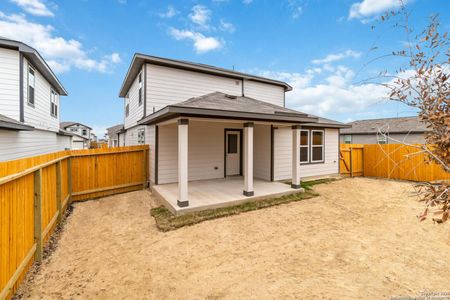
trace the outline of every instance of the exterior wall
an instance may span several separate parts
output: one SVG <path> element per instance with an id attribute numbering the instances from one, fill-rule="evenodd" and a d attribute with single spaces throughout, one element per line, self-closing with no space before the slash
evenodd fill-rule
<path id="1" fill-rule="evenodd" d="M 29 63 L 24 57 L 23 72 L 24 112 L 25 123 L 39 129 L 47 130 L 57 132 L 59 131 L 60 101 L 60 96 L 57 94 L 58 112 L 58 117 L 52 116 L 50 112 L 51 108 L 50 96 L 51 94 L 51 86 L 48 82 L 36 68 L 33 68 L 35 72 L 35 102 L 34 107 L 28 103 L 28 69 Z"/>
<path id="2" fill-rule="evenodd" d="M 301 178 L 339 174 L 339 163 L 338 159 L 339 147 L 339 133 L 338 129 L 327 129 L 325 131 L 325 147 L 324 162 L 320 163 L 302 164 L 300 168 L 300 174 Z M 275 129 L 274 144 L 274 180 L 286 180 L 291 179 L 292 175 L 292 130 L 289 126 L 282 128 Z"/>
<path id="3" fill-rule="evenodd" d="M 144 125 L 139 125 L 141 126 L 135 126 L 126 130 L 125 135 L 125 144 L 126 146 L 139 145 L 138 142 L 138 130 L 144 128 L 148 127 Z M 145 139 L 145 144 L 148 144 L 147 140 L 147 136 Z M 147 134 L 147 130 L 145 130 L 146 135 Z"/>
<path id="4" fill-rule="evenodd" d="M 149 173 L 150 181 L 154 183 L 155 177 L 155 153 L 156 147 L 155 149 L 156 144 L 155 140 L 156 134 L 156 130 L 154 125 L 149 125 L 151 126 L 146 126 L 145 133 L 145 143 L 149 145 Z"/>
<path id="5" fill-rule="evenodd" d="M 279 86 L 260 82 L 252 81 L 244 81 L 244 95 L 248 97 L 263 101 L 283 107 L 284 107 L 284 87 Z"/>
<path id="6" fill-rule="evenodd" d="M 122 134 L 118 134 L 118 138 L 119 146 L 125 146 L 125 133 L 120 133 Z"/>
<path id="7" fill-rule="evenodd" d="M 254 177 L 265 180 L 270 180 L 271 156 L 271 125 L 265 125 L 255 124 L 254 129 L 254 153 L 253 157 L 254 161 L 253 166 Z"/>
<path id="8" fill-rule="evenodd" d="M 410 144 L 425 144 L 426 142 L 423 134 L 413 133 L 406 136 L 406 134 L 390 134 L 389 138 L 392 138 L 396 140 L 403 141 Z M 377 144 L 377 134 L 368 134 L 366 135 L 352 135 L 352 144 Z M 340 136 L 340 142 L 344 144 L 344 135 L 347 135 L 342 133 Z M 388 142 L 390 144 L 396 144 L 399 142 L 389 139 Z"/>
<path id="9" fill-rule="evenodd" d="M 89 149 L 90 145 L 89 140 L 86 139 L 79 136 L 73 136 L 72 139 L 73 150 L 78 149 Z"/>
<path id="10" fill-rule="evenodd" d="M 71 147 L 71 137 L 58 135 L 55 133 L 47 131 L 36 130 L 30 131 L 17 131 L 1 130 L 0 128 L 0 161 L 5 161 L 54 152 L 72 148 Z"/>
<path id="11" fill-rule="evenodd" d="M 90 130 L 88 127 L 77 124 L 70 126 L 65 128 L 65 130 L 71 133 L 74 133 L 84 137 L 87 139 L 90 139 L 91 133 L 90 135 Z M 86 134 L 83 135 L 83 129 L 86 130 Z"/>
<path id="12" fill-rule="evenodd" d="M 142 97 L 143 101 L 139 106 L 139 76 L 136 77 L 128 92 L 128 98 L 124 98 L 124 115 L 125 119 L 124 124 L 124 128 L 127 129 L 136 126 L 137 122 L 144 116 L 144 109 L 145 93 L 144 91 L 145 87 L 144 83 L 145 83 L 144 73 L 142 70 L 142 87 L 143 85 L 142 93 Z M 129 114 L 127 118 L 126 114 L 126 105 L 129 104 Z"/>
<path id="13" fill-rule="evenodd" d="M 14 119 L 20 122 L 20 98 L 19 93 L 20 89 L 19 58 L 19 53 L 18 51 L 0 48 L 0 112 L 1 114 Z"/>
<path id="14" fill-rule="evenodd" d="M 195 72 L 160 66 L 147 64 L 147 115 L 165 107 L 165 106 L 181 102 L 193 97 L 199 96 L 217 91 L 233 95 L 242 95 L 242 91 L 241 80 Z"/>

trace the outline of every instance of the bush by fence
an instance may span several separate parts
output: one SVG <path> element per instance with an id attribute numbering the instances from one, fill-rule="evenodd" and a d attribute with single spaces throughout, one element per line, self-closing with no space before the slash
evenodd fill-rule
<path id="1" fill-rule="evenodd" d="M 128 147 L 65 151 L 0 163 L 0 299 L 10 297 L 24 277 L 27 271 L 34 261 L 41 261 L 43 246 L 62 217 L 69 202 L 95 198 L 144 188 L 148 178 L 148 145 Z"/>

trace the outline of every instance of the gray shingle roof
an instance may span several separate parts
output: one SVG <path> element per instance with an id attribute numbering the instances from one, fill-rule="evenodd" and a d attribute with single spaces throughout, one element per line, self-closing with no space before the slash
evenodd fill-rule
<path id="1" fill-rule="evenodd" d="M 78 122 L 65 121 L 67 122 L 60 122 L 60 128 L 62 129 L 66 129 L 68 127 L 75 125 L 80 125 L 92 130 L 92 128 L 88 126 Z"/>
<path id="2" fill-rule="evenodd" d="M 269 114 L 290 115 L 302 117 L 307 117 L 308 115 L 304 113 L 272 104 L 266 102 L 243 96 L 233 96 L 218 92 L 208 94 L 191 98 L 187 100 L 170 106 L 175 107 L 186 107 L 193 108 L 210 109 L 227 111 L 248 112 L 252 113 Z"/>
<path id="3" fill-rule="evenodd" d="M 420 121 L 418 117 L 414 116 L 412 117 L 389 118 L 379 119 L 359 120 L 348 123 L 353 127 L 340 130 L 342 134 L 373 134 L 377 133 L 380 128 L 391 133 L 400 133 L 417 132 L 421 133 L 423 132 L 430 131 L 426 126 L 426 124 Z"/>
<path id="4" fill-rule="evenodd" d="M 32 130 L 33 128 L 32 126 L 26 125 L 20 122 L 6 116 L 0 114 L 0 128 L 8 129 L 13 130 Z"/>
<path id="5" fill-rule="evenodd" d="M 111 136 L 118 133 L 124 129 L 124 124 L 120 124 L 107 128 L 107 132 L 109 136 Z"/>

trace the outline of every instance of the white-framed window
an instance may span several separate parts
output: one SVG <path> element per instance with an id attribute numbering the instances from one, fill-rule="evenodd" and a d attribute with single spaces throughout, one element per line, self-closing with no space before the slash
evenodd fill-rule
<path id="1" fill-rule="evenodd" d="M 324 131 L 322 130 L 311 130 L 311 162 L 323 162 L 324 160 Z"/>
<path id="2" fill-rule="evenodd" d="M 129 115 L 129 94 L 127 94 L 125 98 L 125 116 L 128 117 Z"/>
<path id="3" fill-rule="evenodd" d="M 137 140 L 138 144 L 145 144 L 145 128 L 141 128 L 139 129 L 138 130 L 138 138 Z"/>
<path id="4" fill-rule="evenodd" d="M 308 163 L 310 154 L 309 151 L 310 147 L 309 142 L 309 130 L 300 130 L 300 163 Z"/>
<path id="5" fill-rule="evenodd" d="M 27 76 L 28 86 L 27 101 L 29 104 L 34 106 L 35 102 L 35 70 L 30 66 L 28 66 L 28 78 Z"/>
<path id="6" fill-rule="evenodd" d="M 58 96 L 56 92 L 52 89 L 51 88 L 50 99 L 50 106 L 51 104 L 50 110 L 51 116 L 56 117 L 58 116 Z"/>
<path id="7" fill-rule="evenodd" d="M 344 135 L 344 143 L 347 144 L 351 144 L 352 142 L 352 135 Z"/>
<path id="8" fill-rule="evenodd" d="M 69 128 L 71 132 L 77 132 L 78 130 L 78 128 L 72 128 L 74 127 L 70 128 Z"/>
<path id="9" fill-rule="evenodd" d="M 139 83 L 139 92 L 138 90 L 139 94 L 138 96 L 139 98 L 138 97 L 139 103 L 139 105 L 141 105 L 143 101 L 142 100 L 142 73 L 143 72 L 139 73 L 138 79 Z"/>
<path id="10" fill-rule="evenodd" d="M 87 135 L 87 129 L 82 129 L 82 135 L 85 136 Z"/>
<path id="11" fill-rule="evenodd" d="M 377 143 L 380 144 L 387 144 L 387 139 L 386 135 L 378 134 L 377 135 Z"/>

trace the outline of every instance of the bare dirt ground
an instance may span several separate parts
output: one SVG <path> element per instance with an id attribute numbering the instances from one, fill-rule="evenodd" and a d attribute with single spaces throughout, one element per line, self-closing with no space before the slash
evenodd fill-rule
<path id="1" fill-rule="evenodd" d="M 315 186 L 321 197 L 210 221 L 166 233 L 158 232 L 149 213 L 152 201 L 149 192 L 135 192 L 77 204 L 62 233 L 55 252 L 45 260 L 33 280 L 23 284 L 20 290 L 23 296 L 31 298 L 97 299 L 144 298 L 160 299 L 243 298 L 376 299 L 402 295 L 416 295 L 423 291 L 450 292 L 450 224 L 436 226 L 430 221 L 419 223 L 416 217 L 423 207 L 411 195 L 412 187 L 410 183 L 371 179 L 355 178 Z"/>

